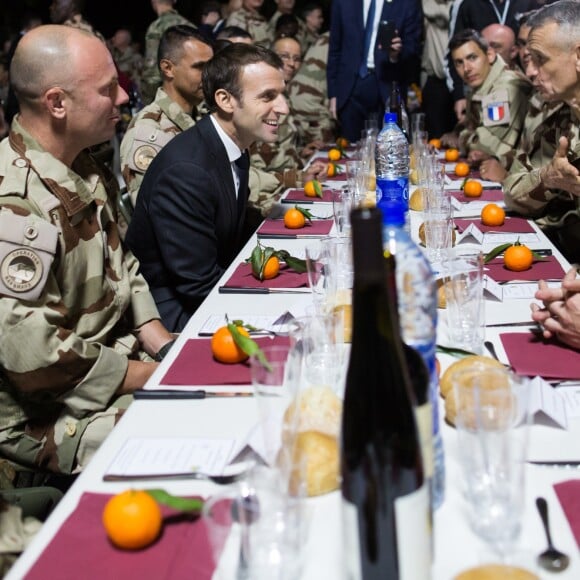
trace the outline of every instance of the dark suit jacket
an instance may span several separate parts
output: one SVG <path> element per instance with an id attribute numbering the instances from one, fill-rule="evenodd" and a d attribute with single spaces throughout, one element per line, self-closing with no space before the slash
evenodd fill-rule
<path id="1" fill-rule="evenodd" d="M 236 198 L 230 162 L 225 149 L 208 115 L 194 126 L 173 138 L 153 160 L 144 177 L 125 241 L 140 262 L 140 270 L 149 284 L 164 323 L 169 330 L 178 331 L 184 327 L 188 319 L 211 290 L 241 248 L 241 235 L 247 199 L 247 189 L 240 192 L 240 204 Z"/>
<path id="2" fill-rule="evenodd" d="M 337 109 L 341 108 L 349 97 L 354 86 L 363 57 L 364 49 L 363 0 L 333 0 L 332 5 L 330 29 L 330 40 L 327 71 L 328 96 L 337 98 Z M 405 72 L 417 62 L 421 49 L 422 10 L 418 0 L 393 0 L 391 2 L 384 1 L 381 19 L 394 22 L 402 40 L 403 49 L 397 63 L 389 63 L 388 50 L 379 50 L 376 45 L 374 49 L 375 67 L 383 103 L 389 95 L 390 84 L 394 79 L 405 85 L 407 77 Z"/>

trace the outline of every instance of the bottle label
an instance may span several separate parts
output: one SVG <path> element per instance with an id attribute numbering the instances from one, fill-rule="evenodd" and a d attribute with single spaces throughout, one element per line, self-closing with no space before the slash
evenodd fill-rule
<path id="1" fill-rule="evenodd" d="M 427 580 L 431 577 L 432 531 L 430 515 L 428 486 L 425 482 L 418 490 L 395 500 L 395 511 L 398 561 L 399 565 L 399 580 Z"/>
<path id="2" fill-rule="evenodd" d="M 426 403 L 415 407 L 415 413 L 423 460 L 423 465 L 426 479 L 430 479 L 433 477 L 434 469 L 433 431 L 432 422 L 433 415 L 430 400 Z"/>
<path id="3" fill-rule="evenodd" d="M 381 200 L 397 201 L 399 202 L 404 201 L 407 208 L 408 207 L 409 195 L 408 177 L 401 177 L 396 179 L 391 179 L 377 178 L 377 186 L 381 192 Z"/>
<path id="4" fill-rule="evenodd" d="M 360 580 L 362 575 L 360 552 L 360 541 L 358 532 L 359 528 L 358 517 L 358 510 L 356 506 L 342 497 L 342 517 L 343 541 L 342 552 L 344 555 L 345 573 L 344 580 Z"/>

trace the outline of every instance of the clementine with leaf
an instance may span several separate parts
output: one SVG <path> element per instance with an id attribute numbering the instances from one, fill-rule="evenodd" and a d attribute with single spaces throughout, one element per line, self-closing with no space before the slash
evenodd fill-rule
<path id="1" fill-rule="evenodd" d="M 517 243 L 507 248 L 504 253 L 504 264 L 508 270 L 519 272 L 527 270 L 531 267 L 534 260 L 534 256 L 532 250 L 526 246 L 517 242 Z"/>
<path id="2" fill-rule="evenodd" d="M 473 198 L 481 196 L 483 191 L 483 187 L 480 181 L 474 180 L 466 180 L 463 186 L 463 191 L 465 196 Z"/>
<path id="3" fill-rule="evenodd" d="M 342 156 L 342 152 L 337 148 L 331 148 L 328 153 L 328 159 L 333 162 L 336 161 L 340 160 Z"/>
<path id="4" fill-rule="evenodd" d="M 105 506 L 102 517 L 102 521 L 109 538 L 114 545 L 122 549 L 133 550 L 144 548 L 154 542 L 160 534 L 163 522 L 161 510 L 157 502 L 147 492 L 131 489 L 118 494 L 109 499 Z"/>
<path id="5" fill-rule="evenodd" d="M 249 357 L 235 341 L 233 334 L 228 325 L 221 327 L 215 331 L 211 339 L 211 350 L 214 357 L 217 361 L 228 364 L 234 364 L 242 362 Z M 235 325 L 235 328 L 242 336 L 249 337 L 249 332 L 242 326 Z"/>
<path id="6" fill-rule="evenodd" d="M 274 255 L 269 258 L 266 263 L 263 270 L 263 279 L 266 280 L 275 278 L 279 274 L 280 268 L 280 261 L 277 256 Z"/>
<path id="7" fill-rule="evenodd" d="M 284 224 L 286 228 L 291 229 L 299 229 L 305 227 L 306 219 L 304 215 L 298 209 L 292 208 L 287 210 L 284 216 Z"/>
<path id="8" fill-rule="evenodd" d="M 314 179 L 306 182 L 304 186 L 304 192 L 307 197 L 318 197 L 322 198 L 323 194 L 321 185 L 318 180 Z"/>
<path id="9" fill-rule="evenodd" d="M 460 162 L 455 165 L 455 170 L 454 168 L 455 175 L 459 176 L 460 177 L 464 177 L 468 175 L 470 171 L 470 168 L 468 164 L 464 162 Z"/>
<path id="10" fill-rule="evenodd" d="M 336 143 L 339 148 L 343 150 L 349 146 L 349 141 L 346 137 L 342 137 L 340 136 L 336 139 Z"/>
<path id="11" fill-rule="evenodd" d="M 340 172 L 339 166 L 335 163 L 334 162 L 330 162 L 327 166 L 327 176 L 329 177 L 333 177 L 339 174 Z"/>
<path id="12" fill-rule="evenodd" d="M 441 140 L 437 138 L 433 138 L 428 141 L 428 143 L 429 145 L 437 149 L 441 149 L 442 145 Z"/>
<path id="13" fill-rule="evenodd" d="M 490 226 L 500 226 L 504 224 L 506 215 L 505 216 L 505 211 L 501 207 L 494 203 L 489 203 L 482 208 L 481 215 L 481 220 L 483 225 Z"/>
<path id="14" fill-rule="evenodd" d="M 459 158 L 459 152 L 458 150 L 454 148 L 450 148 L 445 151 L 445 160 L 449 162 L 454 162 L 458 160 Z"/>

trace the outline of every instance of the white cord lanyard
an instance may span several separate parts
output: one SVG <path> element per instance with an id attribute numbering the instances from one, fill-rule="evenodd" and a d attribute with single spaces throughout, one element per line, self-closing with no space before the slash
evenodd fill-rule
<path id="1" fill-rule="evenodd" d="M 490 3 L 495 13 L 498 20 L 499 24 L 504 25 L 506 20 L 510 4 L 510 0 L 506 0 L 506 1 L 502 15 L 500 15 L 499 11 L 494 1 L 495 0 L 489 0 Z"/>

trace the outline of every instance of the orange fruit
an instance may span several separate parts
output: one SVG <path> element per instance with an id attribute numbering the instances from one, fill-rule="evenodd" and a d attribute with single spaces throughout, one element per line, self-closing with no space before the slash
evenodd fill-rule
<path id="1" fill-rule="evenodd" d="M 333 162 L 327 164 L 327 176 L 329 177 L 333 177 L 338 174 L 338 169 L 337 165 Z"/>
<path id="2" fill-rule="evenodd" d="M 514 244 L 506 249 L 504 256 L 504 263 L 507 269 L 518 272 L 528 270 L 531 266 L 534 259 L 532 251 L 527 246 L 520 244 Z"/>
<path id="3" fill-rule="evenodd" d="M 232 335 L 227 326 L 224 326 L 215 331 L 211 339 L 211 350 L 214 357 L 217 361 L 228 364 L 233 364 L 242 362 L 248 358 L 248 355 L 236 344 Z M 243 326 L 237 326 L 238 331 L 243 335 L 249 337 L 248 331 Z"/>
<path id="4" fill-rule="evenodd" d="M 306 222 L 306 218 L 302 212 L 295 208 L 290 208 L 292 209 L 287 210 L 284 216 L 284 224 L 286 228 L 293 229 L 299 229 L 304 227 Z"/>
<path id="5" fill-rule="evenodd" d="M 279 274 L 280 266 L 280 262 L 277 256 L 271 256 L 266 263 L 263 273 L 263 278 L 266 280 L 275 278 Z"/>
<path id="6" fill-rule="evenodd" d="M 339 149 L 335 148 L 331 148 L 328 153 L 328 159 L 331 161 L 337 161 L 341 159 L 342 155 L 341 151 Z"/>
<path id="7" fill-rule="evenodd" d="M 144 548 L 156 540 L 160 533 L 163 521 L 161 510 L 156 501 L 145 491 L 131 489 L 116 495 L 109 499 L 105 506 L 102 517 L 102 521 L 109 538 L 114 545 L 122 549 L 133 550 Z"/>
<path id="8" fill-rule="evenodd" d="M 336 143 L 339 148 L 344 149 L 350 145 L 349 140 L 345 137 L 339 137 L 336 139 Z"/>
<path id="9" fill-rule="evenodd" d="M 464 185 L 463 188 L 464 195 L 467 197 L 479 197 L 482 195 L 483 189 L 481 182 L 474 180 L 467 180 Z"/>
<path id="10" fill-rule="evenodd" d="M 451 148 L 452 149 L 447 149 L 445 152 L 445 160 L 449 162 L 453 162 L 458 160 L 459 158 L 459 152 L 457 149 Z"/>
<path id="11" fill-rule="evenodd" d="M 470 168 L 468 164 L 464 162 L 461 162 L 457 163 L 454 170 L 455 174 L 456 175 L 460 177 L 464 177 L 468 175 L 470 171 Z"/>
<path id="12" fill-rule="evenodd" d="M 494 203 L 489 203 L 482 208 L 481 215 L 481 220 L 483 225 L 490 226 L 500 226 L 504 224 L 505 218 L 505 211 L 501 207 Z"/>
<path id="13" fill-rule="evenodd" d="M 441 145 L 441 140 L 437 138 L 433 138 L 428 141 L 428 144 L 437 149 L 441 149 L 442 143 Z"/>
<path id="14" fill-rule="evenodd" d="M 311 197 L 315 197 L 318 195 L 317 194 L 315 186 L 316 183 L 320 189 L 320 183 L 316 180 L 310 180 L 305 183 L 304 188 L 304 192 L 306 196 Z"/>

